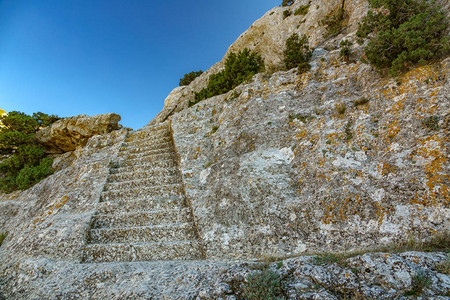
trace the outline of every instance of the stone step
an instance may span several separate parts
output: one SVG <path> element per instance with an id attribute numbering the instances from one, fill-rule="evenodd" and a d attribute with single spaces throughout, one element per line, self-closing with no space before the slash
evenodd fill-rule
<path id="1" fill-rule="evenodd" d="M 119 154 L 123 152 L 132 153 L 139 153 L 162 149 L 166 148 L 175 149 L 173 148 L 173 144 L 170 140 L 169 142 L 157 143 L 144 146 L 126 146 L 126 145 L 121 147 L 120 150 Z"/>
<path id="2" fill-rule="evenodd" d="M 166 196 L 181 195 L 183 192 L 183 186 L 180 184 L 172 184 L 168 185 L 164 185 L 152 187 L 143 187 L 132 189 L 109 190 L 101 193 L 101 201 L 127 200 L 140 199 L 144 199 L 151 198 L 155 196 Z"/>
<path id="3" fill-rule="evenodd" d="M 96 215 L 93 218 L 92 228 L 96 229 L 99 228 L 127 227 L 156 225 L 163 223 L 184 223 L 192 221 L 189 211 L 186 207 L 181 209 L 161 210 L 138 211 L 123 213 L 104 214 Z"/>
<path id="4" fill-rule="evenodd" d="M 192 223 L 173 223 L 171 224 L 156 225 L 150 226 L 132 227 L 110 228 L 91 229 L 89 232 L 89 244 L 106 243 L 142 242 L 162 242 L 191 239 L 195 239 L 194 229 Z"/>
<path id="5" fill-rule="evenodd" d="M 141 179 L 134 179 L 126 181 L 107 182 L 104 187 L 104 191 L 116 190 L 131 189 L 138 189 L 144 187 L 156 187 L 162 185 L 166 185 L 181 184 L 182 182 L 179 176 L 173 175 L 175 176 L 159 176 Z"/>
<path id="6" fill-rule="evenodd" d="M 149 161 L 173 159 L 175 158 L 175 153 L 170 151 L 164 151 L 166 152 L 154 153 L 147 153 L 129 154 L 125 154 L 118 157 L 118 160 L 119 164 L 125 164 L 131 161 L 133 164 L 137 162 L 138 163 L 145 163 Z"/>
<path id="7" fill-rule="evenodd" d="M 118 161 L 120 167 L 121 166 L 131 166 L 145 164 L 163 161 L 174 160 L 175 156 L 174 153 L 164 153 L 160 154 L 157 154 L 149 155 L 132 159 L 122 159 Z"/>
<path id="8" fill-rule="evenodd" d="M 150 169 L 163 168 L 172 168 L 177 167 L 177 162 L 173 159 L 167 159 L 165 160 L 148 160 L 144 162 L 138 160 L 134 160 L 124 161 L 120 163 L 115 167 L 110 168 L 110 174 L 116 174 L 126 172 L 141 171 Z"/>
<path id="9" fill-rule="evenodd" d="M 169 136 L 167 137 L 154 138 L 150 138 L 139 140 L 134 140 L 128 141 L 130 142 L 125 141 L 123 145 L 125 147 L 144 147 L 152 145 L 158 145 L 172 142 L 172 138 Z"/>
<path id="10" fill-rule="evenodd" d="M 144 199 L 126 200 L 107 201 L 98 203 L 97 209 L 100 214 L 104 214 L 126 212 L 130 212 L 142 210 L 163 210 L 180 209 L 185 207 L 186 203 L 184 195 L 180 195 L 176 196 L 172 196 L 156 197 Z"/>
<path id="11" fill-rule="evenodd" d="M 156 169 L 143 170 L 131 172 L 123 172 L 115 174 L 110 174 L 108 177 L 107 182 L 117 182 L 128 181 L 138 179 L 144 179 L 152 177 L 158 177 L 175 176 L 179 177 L 179 171 L 175 168 L 166 168 L 168 169 L 160 168 L 154 168 Z"/>
<path id="12" fill-rule="evenodd" d="M 203 259 L 200 243 L 194 240 L 185 240 L 183 241 L 151 243 L 125 243 L 103 244 L 91 244 L 82 249 L 82 263 L 109 262 L 117 262 L 122 261 L 126 262 L 139 261 L 164 260 L 186 260 Z"/>
<path id="13" fill-rule="evenodd" d="M 154 149 L 146 151 L 136 152 L 121 151 L 118 155 L 118 160 L 125 159 L 131 159 L 138 158 L 151 155 L 156 155 L 168 153 L 174 153 L 174 148 L 172 147 L 165 147 L 167 148 Z"/>
<path id="14" fill-rule="evenodd" d="M 140 131 L 134 132 L 128 135 L 124 142 L 127 142 L 140 141 L 148 139 L 157 139 L 165 137 L 170 137 L 170 131 L 167 129 L 161 129 L 163 130 L 151 131 Z"/>

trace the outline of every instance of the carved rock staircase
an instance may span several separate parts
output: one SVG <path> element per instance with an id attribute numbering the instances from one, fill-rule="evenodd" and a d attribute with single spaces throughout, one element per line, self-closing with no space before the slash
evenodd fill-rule
<path id="1" fill-rule="evenodd" d="M 86 263 L 97 262 L 200 259 L 204 259 L 204 252 L 196 230 L 191 209 L 186 198 L 169 123 L 166 123 L 144 128 L 128 135 L 119 152 L 117 163 L 112 164 L 108 178 L 101 196 L 97 214 L 93 218 L 87 244 L 82 251 L 82 262 Z"/>

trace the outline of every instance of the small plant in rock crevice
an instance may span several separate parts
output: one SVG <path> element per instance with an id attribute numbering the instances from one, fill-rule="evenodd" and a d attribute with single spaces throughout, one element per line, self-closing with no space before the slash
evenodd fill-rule
<path id="1" fill-rule="evenodd" d="M 283 291 L 283 287 L 280 275 L 273 271 L 268 268 L 264 268 L 261 272 L 258 271 L 250 274 L 246 277 L 246 281 L 244 285 L 243 295 L 245 299 L 254 300 L 278 299 L 282 295 Z"/>
<path id="2" fill-rule="evenodd" d="M 342 40 L 340 43 L 341 50 L 340 51 L 340 56 L 344 58 L 346 62 L 349 62 L 351 55 L 352 57 L 352 52 L 350 47 L 354 44 L 353 43 L 347 40 Z"/>
<path id="3" fill-rule="evenodd" d="M 369 99 L 365 97 L 363 97 L 353 101 L 353 105 L 356 107 L 367 104 L 368 102 L 369 104 Z"/>
<path id="4" fill-rule="evenodd" d="M 4 240 L 7 236 L 8 233 L 0 233 L 0 246 L 1 246 Z"/>
<path id="5" fill-rule="evenodd" d="M 284 0 L 282 1 L 282 5 L 283 7 L 287 6 L 291 6 L 295 1 L 296 0 Z"/>
<path id="6" fill-rule="evenodd" d="M 283 12 L 283 19 L 285 19 L 293 14 L 292 13 L 290 10 L 286 10 L 284 11 Z"/>
<path id="7" fill-rule="evenodd" d="M 432 282 L 430 277 L 422 270 L 419 270 L 412 278 L 412 283 L 410 289 L 403 295 L 408 296 L 420 296 L 425 288 L 431 285 Z"/>
<path id="8" fill-rule="evenodd" d="M 439 130 L 439 117 L 437 116 L 431 116 L 427 118 L 422 122 L 424 126 L 430 130 L 435 131 Z"/>
<path id="9" fill-rule="evenodd" d="M 305 15 L 307 14 L 309 10 L 310 4 L 306 5 L 304 5 L 298 8 L 294 13 L 294 15 Z"/>
<path id="10" fill-rule="evenodd" d="M 322 20 L 320 21 L 320 25 L 326 26 L 325 27 L 326 32 L 325 37 L 329 37 L 338 33 L 345 25 L 346 16 L 345 11 L 342 7 L 335 13 L 331 14 L 327 16 Z"/>

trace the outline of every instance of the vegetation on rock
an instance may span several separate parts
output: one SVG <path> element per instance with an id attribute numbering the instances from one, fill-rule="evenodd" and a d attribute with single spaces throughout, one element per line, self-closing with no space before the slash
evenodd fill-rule
<path id="1" fill-rule="evenodd" d="M 52 173 L 52 159 L 45 157 L 44 149 L 35 141 L 34 136 L 37 131 L 42 128 L 50 125 L 60 118 L 54 115 L 49 115 L 39 112 L 30 116 L 22 112 L 12 111 L 6 115 L 0 116 L 0 122 L 4 125 L 0 130 L 0 152 L 11 156 L 0 163 L 0 190 L 7 193 L 20 189 L 24 190 L 30 187 Z"/>
<path id="2" fill-rule="evenodd" d="M 282 292 L 282 286 L 281 279 L 278 273 L 277 273 L 267 268 L 260 272 L 255 272 L 247 276 L 246 281 L 244 288 L 244 298 L 247 299 L 261 300 L 264 299 L 278 299 Z"/>
<path id="3" fill-rule="evenodd" d="M 310 4 L 306 5 L 304 5 L 298 8 L 294 13 L 294 15 L 305 15 L 307 14 L 309 10 Z"/>
<path id="4" fill-rule="evenodd" d="M 7 235 L 7 233 L 0 233 L 0 246 L 1 246 L 3 242 Z"/>
<path id="5" fill-rule="evenodd" d="M 188 85 L 193 81 L 204 72 L 201 70 L 197 71 L 193 71 L 184 75 L 183 78 L 181 78 L 179 82 L 179 86 L 184 86 Z"/>
<path id="6" fill-rule="evenodd" d="M 310 65 L 309 62 L 312 56 L 312 52 L 310 50 L 308 40 L 306 36 L 299 37 L 298 33 L 294 33 L 287 39 L 286 44 L 286 48 L 284 51 L 284 59 L 285 67 L 289 70 L 297 67 L 301 73 L 302 73 L 310 69 Z"/>
<path id="7" fill-rule="evenodd" d="M 212 74 L 209 78 L 208 86 L 195 94 L 195 98 L 194 102 L 189 101 L 189 106 L 194 105 L 202 100 L 228 92 L 244 82 L 248 81 L 256 74 L 263 71 L 265 67 L 263 58 L 258 53 L 249 51 L 246 47 L 245 49 L 237 53 L 231 52 L 226 59 L 224 69 L 216 74 Z"/>
<path id="8" fill-rule="evenodd" d="M 337 13 L 331 14 L 325 17 L 320 23 L 322 25 L 326 26 L 326 32 L 325 37 L 329 37 L 338 33 L 345 25 L 344 23 L 346 18 L 345 17 L 345 11 L 342 7 Z"/>
<path id="9" fill-rule="evenodd" d="M 380 70 L 388 69 L 390 75 L 395 76 L 406 71 L 414 64 L 424 64 L 429 61 L 449 54 L 450 46 L 449 38 L 447 34 L 448 21 L 445 15 L 434 1 L 416 0 L 369 0 L 372 9 L 363 19 L 358 28 L 357 36 L 361 38 L 370 38 L 369 42 L 365 49 L 365 54 L 369 63 Z"/>

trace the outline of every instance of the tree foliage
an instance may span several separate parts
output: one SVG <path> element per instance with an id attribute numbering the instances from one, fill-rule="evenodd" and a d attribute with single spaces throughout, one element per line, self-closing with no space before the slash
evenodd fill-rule
<path id="1" fill-rule="evenodd" d="M 18 189 L 24 190 L 30 187 L 52 173 L 52 160 L 45 157 L 44 149 L 38 145 L 34 138 L 34 134 L 41 128 L 48 126 L 60 118 L 55 115 L 48 115 L 40 112 L 35 113 L 31 116 L 22 112 L 12 111 L 6 115 L 0 116 L 0 122 L 3 126 L 0 129 L 0 152 L 4 154 L 10 154 L 10 157 L 0 162 L 0 190 L 8 193 Z"/>
<path id="2" fill-rule="evenodd" d="M 257 52 L 252 52 L 247 48 L 237 53 L 231 52 L 227 57 L 225 63 L 225 68 L 221 71 L 215 74 L 212 74 L 209 78 L 208 86 L 195 95 L 195 101 L 188 103 L 192 106 L 202 100 L 228 92 L 244 82 L 248 81 L 256 74 L 263 71 L 265 67 L 263 58 Z"/>
<path id="3" fill-rule="evenodd" d="M 197 71 L 193 71 L 184 75 L 183 78 L 181 78 L 179 82 L 179 86 L 184 86 L 188 85 L 193 81 L 204 72 L 201 70 Z"/>
<path id="4" fill-rule="evenodd" d="M 312 52 L 310 51 L 309 44 L 308 40 L 306 36 L 299 37 L 298 33 L 294 33 L 287 39 L 286 44 L 286 48 L 284 51 L 284 62 L 287 69 L 298 68 L 300 72 L 304 72 L 310 69 L 309 62 L 312 56 Z"/>
<path id="5" fill-rule="evenodd" d="M 450 49 L 449 44 L 449 39 L 447 35 L 448 21 L 445 15 L 435 1 L 417 0 L 368 0 L 372 8 L 359 25 L 357 35 L 361 38 L 371 38 L 365 49 L 365 54 L 369 63 L 379 69 L 388 69 L 390 75 L 394 76 L 406 71 L 414 64 L 424 64 L 429 61 L 447 55 Z"/>

